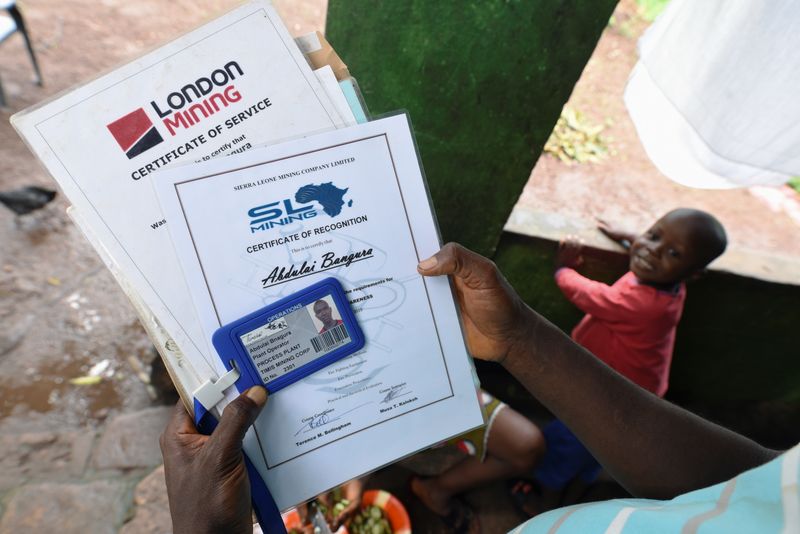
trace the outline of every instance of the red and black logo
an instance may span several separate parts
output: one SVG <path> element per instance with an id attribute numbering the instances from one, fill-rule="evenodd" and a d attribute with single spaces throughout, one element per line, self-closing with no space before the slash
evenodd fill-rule
<path id="1" fill-rule="evenodd" d="M 107 125 L 107 127 L 119 145 L 126 154 L 129 160 L 158 144 L 163 142 L 163 138 L 151 121 L 143 109 L 140 108 Z"/>

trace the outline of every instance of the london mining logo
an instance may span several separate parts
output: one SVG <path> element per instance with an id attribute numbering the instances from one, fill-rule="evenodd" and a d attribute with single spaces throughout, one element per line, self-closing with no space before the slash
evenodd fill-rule
<path id="1" fill-rule="evenodd" d="M 145 112 L 143 108 L 138 109 L 107 125 L 107 127 L 121 148 L 130 159 L 163 142 L 163 138 Z"/>
<path id="2" fill-rule="evenodd" d="M 230 105 L 241 101 L 242 95 L 233 83 L 237 76 L 244 76 L 244 71 L 236 61 L 231 61 L 208 74 L 169 93 L 165 100 L 154 100 L 150 102 L 152 110 L 162 122 L 162 131 L 173 137 L 195 126 Z M 138 109 L 107 125 L 107 127 L 127 157 L 131 159 L 162 142 L 163 138 L 143 109 Z"/>

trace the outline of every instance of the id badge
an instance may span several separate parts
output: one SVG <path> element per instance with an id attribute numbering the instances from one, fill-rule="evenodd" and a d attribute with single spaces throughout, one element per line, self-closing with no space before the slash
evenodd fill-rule
<path id="1" fill-rule="evenodd" d="M 240 392 L 254 385 L 263 385 L 271 394 L 363 348 L 365 339 L 352 311 L 341 284 L 334 278 L 327 278 L 218 329 L 212 337 L 213 345 L 227 368 L 238 367 L 242 377 L 235 383 Z"/>

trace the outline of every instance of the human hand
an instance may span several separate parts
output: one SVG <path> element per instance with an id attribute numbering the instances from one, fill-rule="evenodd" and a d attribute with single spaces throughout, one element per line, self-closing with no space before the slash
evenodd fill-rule
<path id="1" fill-rule="evenodd" d="M 418 272 L 424 276 L 452 275 L 466 333 L 468 347 L 473 356 L 480 359 L 502 363 L 518 342 L 522 341 L 529 328 L 533 313 L 524 303 L 498 270 L 493 262 L 455 243 L 448 243 L 435 255 L 419 263 Z"/>
<path id="2" fill-rule="evenodd" d="M 343 497 L 349 502 L 342 511 L 335 515 L 331 524 L 331 528 L 334 532 L 358 513 L 361 507 L 363 488 L 363 483 L 361 479 L 355 479 L 348 482 L 343 485 Z"/>
<path id="3" fill-rule="evenodd" d="M 597 227 L 599 231 L 611 239 L 616 241 L 618 232 L 606 221 L 600 218 L 597 218 Z"/>
<path id="4" fill-rule="evenodd" d="M 358 513 L 361 507 L 363 488 L 363 479 L 354 479 L 331 491 L 318 495 L 315 500 L 325 511 L 325 518 L 332 531 L 336 531 Z M 303 530 L 310 526 L 312 531 L 310 514 L 309 503 L 305 503 L 297 507 L 303 526 Z M 336 505 L 345 500 L 349 503 L 338 511 Z"/>
<path id="5" fill-rule="evenodd" d="M 180 402 L 176 406 L 172 417 L 160 439 L 161 450 L 164 461 L 166 483 L 174 533 L 252 533 L 252 521 L 250 487 L 242 450 L 242 441 L 247 430 L 253 423 L 267 401 L 267 393 L 263 387 L 256 386 L 247 390 L 225 408 L 219 423 L 211 436 L 199 434 L 190 416 Z"/>
<path id="6" fill-rule="evenodd" d="M 573 235 L 569 235 L 560 241 L 556 259 L 556 268 L 564 267 L 573 268 L 578 268 L 583 262 L 582 249 L 583 251 L 583 241 Z"/>
<path id="7" fill-rule="evenodd" d="M 597 218 L 597 226 L 598 230 L 612 240 L 622 245 L 623 247 L 628 248 L 636 236 L 623 230 L 613 227 L 603 219 Z M 626 247 L 625 241 L 628 243 Z"/>

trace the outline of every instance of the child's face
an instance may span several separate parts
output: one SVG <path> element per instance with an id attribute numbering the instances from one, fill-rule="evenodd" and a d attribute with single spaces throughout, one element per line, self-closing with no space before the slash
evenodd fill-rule
<path id="1" fill-rule="evenodd" d="M 655 222 L 651 228 L 636 238 L 631 247 L 629 268 L 641 281 L 656 284 L 672 284 L 683 280 L 692 274 L 700 263 L 700 254 L 693 235 L 696 229 L 691 219 L 670 213 Z"/>

